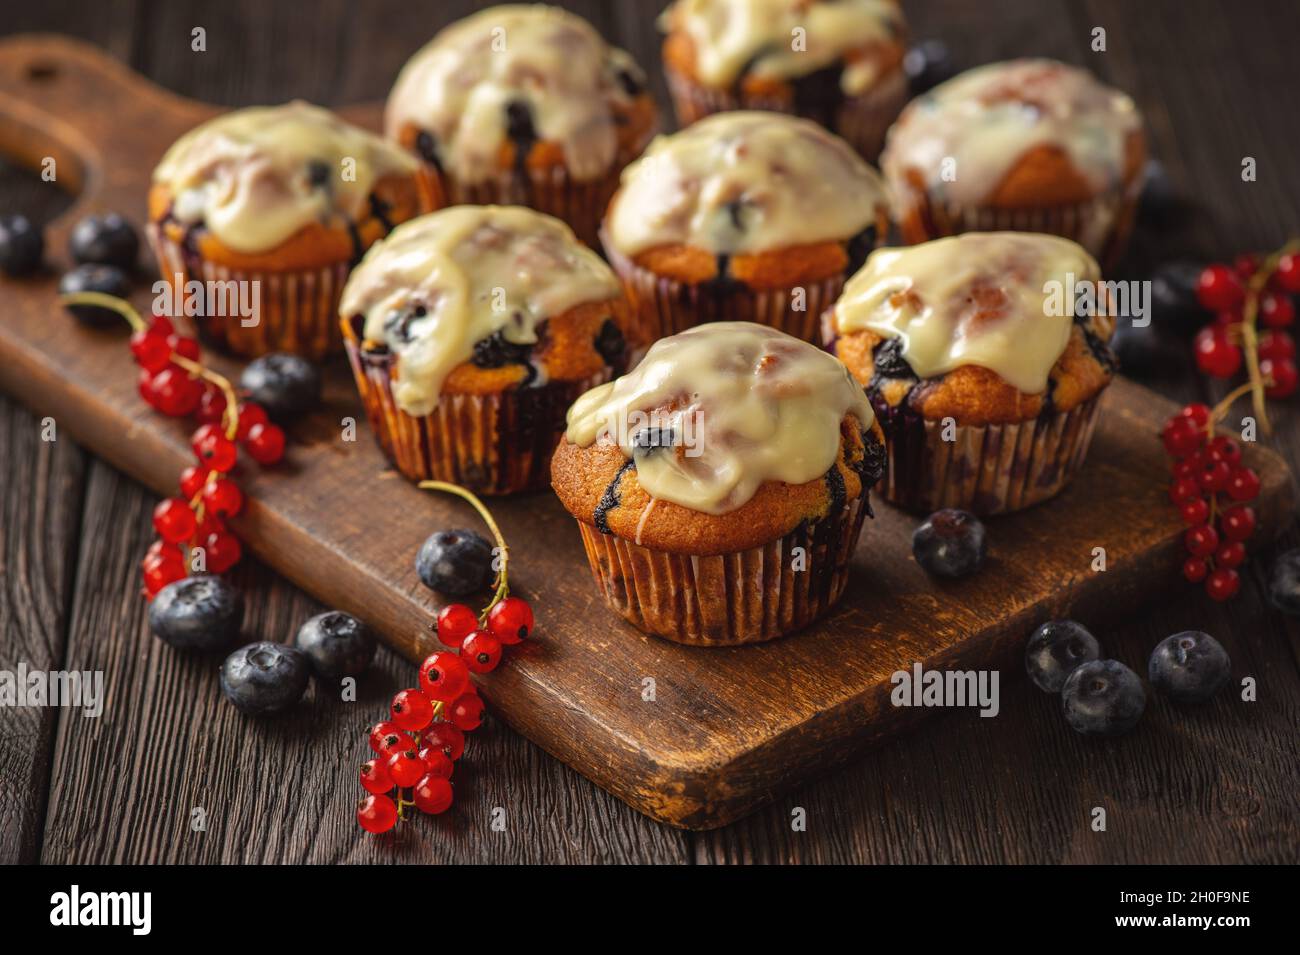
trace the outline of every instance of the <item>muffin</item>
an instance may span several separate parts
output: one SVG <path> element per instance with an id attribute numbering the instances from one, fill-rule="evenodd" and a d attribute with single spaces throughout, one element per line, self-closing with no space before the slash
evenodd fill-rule
<path id="1" fill-rule="evenodd" d="M 436 184 L 410 156 L 376 135 L 346 123 L 326 110 L 297 100 L 284 105 L 243 109 L 224 114 L 188 132 L 169 149 L 152 175 L 147 233 L 163 277 L 175 295 L 188 293 L 187 282 L 245 283 L 256 314 L 239 314 L 228 299 L 196 316 L 199 333 L 208 341 L 245 357 L 286 350 L 315 360 L 342 349 L 336 320 L 339 295 L 349 270 L 370 245 L 400 223 L 434 207 Z"/>
<path id="2" fill-rule="evenodd" d="M 661 26 L 667 34 L 663 47 L 664 71 L 679 123 L 685 126 L 713 113 L 741 109 L 771 110 L 806 117 L 836 132 L 867 158 L 876 159 L 888 127 L 908 100 L 908 84 L 902 65 L 906 47 L 906 31 L 901 11 L 894 0 L 678 0 L 661 16 Z"/>
<path id="3" fill-rule="evenodd" d="M 633 372 L 584 394 L 569 411 L 566 435 L 552 461 L 553 487 L 577 521 L 598 589 L 609 606 L 642 630 L 683 644 L 726 645 L 770 640 L 805 626 L 826 612 L 842 594 L 864 518 L 871 513 L 867 494 L 885 467 L 883 438 L 864 393 L 841 363 L 823 350 L 765 326 L 740 322 L 705 325 L 656 342 Z"/>
<path id="4" fill-rule="evenodd" d="M 413 56 L 403 68 L 386 103 L 385 126 L 388 135 L 421 157 L 438 177 L 451 204 L 521 204 L 563 219 L 586 243 L 594 245 L 600 217 L 617 184 L 620 170 L 645 147 L 657 126 L 656 110 L 642 72 L 624 51 L 610 47 L 586 21 L 561 9 L 538 4 L 491 7 L 450 25 Z"/>
<path id="5" fill-rule="evenodd" d="M 608 258 L 623 279 L 637 312 L 637 334 L 647 342 L 709 320 L 743 320 L 766 324 L 809 341 L 817 338 L 821 314 L 888 229 L 888 205 L 882 178 L 842 140 L 810 121 L 766 112 L 738 111 L 712 116 L 676 134 L 658 138 L 640 159 L 628 167 L 607 213 L 601 238 Z"/>
<path id="6" fill-rule="evenodd" d="M 1107 343 L 1114 329 L 1113 312 L 1096 262 L 1080 245 L 1059 237 L 1028 233 L 971 233 L 905 248 L 878 250 L 849 282 L 828 318 L 832 348 L 866 390 L 886 439 L 890 461 L 881 493 L 892 503 L 920 512 L 955 506 L 984 516 L 1018 510 L 1055 496 L 1081 466 L 1091 440 L 1103 391 L 1115 374 L 1116 361 Z"/>
<path id="7" fill-rule="evenodd" d="M 375 245 L 348 279 L 341 305 L 343 332 L 355 379 L 377 440 L 390 461 L 408 478 L 451 481 L 485 494 L 507 494 L 546 486 L 550 456 L 564 429 L 566 409 L 580 394 L 625 370 L 625 327 L 631 313 L 616 277 L 605 263 L 558 220 L 521 207 L 457 206 L 412 220 Z"/>
<path id="8" fill-rule="evenodd" d="M 1102 84 L 1083 69 L 1044 59 L 1024 59 L 980 67 L 959 75 L 911 102 L 890 130 L 881 163 L 896 203 L 896 214 L 905 242 L 914 243 L 962 232 L 1008 230 L 1052 233 L 1074 240 L 1107 265 L 1113 265 L 1128 240 L 1142 183 L 1146 149 L 1140 116 L 1131 98 Z"/>

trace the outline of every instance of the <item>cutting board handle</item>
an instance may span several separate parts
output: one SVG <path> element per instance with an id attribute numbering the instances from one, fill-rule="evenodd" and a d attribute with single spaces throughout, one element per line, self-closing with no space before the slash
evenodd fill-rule
<path id="1" fill-rule="evenodd" d="M 138 194 L 139 173 L 130 166 L 158 161 L 178 129 L 194 125 L 216 112 L 214 107 L 177 97 L 132 72 L 127 66 L 90 44 L 53 34 L 22 34 L 0 41 L 0 153 L 40 173 L 53 158 L 54 182 L 65 191 L 78 194 L 78 201 L 52 226 L 57 234 L 86 212 L 113 208 L 139 223 L 145 215 Z M 64 119 L 75 115 L 76 127 Z"/>

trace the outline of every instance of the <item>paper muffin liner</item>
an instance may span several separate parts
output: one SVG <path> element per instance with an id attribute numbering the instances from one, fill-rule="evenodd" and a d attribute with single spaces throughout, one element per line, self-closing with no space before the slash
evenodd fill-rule
<path id="1" fill-rule="evenodd" d="M 933 201 L 930 196 L 912 187 L 894 184 L 897 207 L 896 214 L 904 241 L 909 244 L 970 232 L 1007 231 L 1038 232 L 1059 235 L 1077 242 L 1096 258 L 1103 267 L 1112 267 L 1123 253 L 1133 226 L 1141 180 L 1134 187 L 1105 192 L 1086 202 L 1039 207 L 1005 208 Z"/>
<path id="2" fill-rule="evenodd" d="M 162 277 L 174 296 L 179 275 L 182 299 L 186 282 L 260 283 L 260 301 L 254 324 L 244 326 L 241 315 L 206 315 L 194 317 L 198 333 L 207 342 L 241 356 L 255 357 L 272 352 L 291 352 L 316 361 L 343 349 L 337 319 L 338 303 L 351 266 L 343 261 L 312 270 L 266 271 L 235 269 L 204 259 L 168 237 L 160 225 L 153 222 L 145 229 Z"/>
<path id="3" fill-rule="evenodd" d="M 648 548 L 578 521 L 585 548 L 598 589 L 608 606 L 643 631 L 678 643 L 700 646 L 726 646 L 771 640 L 803 628 L 825 614 L 841 596 L 848 580 L 850 563 L 868 510 L 866 492 L 844 506 L 839 516 L 799 527 L 781 538 L 755 548 L 720 555 L 696 556 L 675 554 Z M 795 547 L 803 548 L 806 566 L 798 572 L 792 568 Z"/>
<path id="4" fill-rule="evenodd" d="M 886 132 L 908 100 L 909 92 L 905 74 L 899 69 L 862 94 L 843 98 L 834 110 L 834 121 L 829 127 L 869 161 L 877 159 L 884 143 Z M 664 64 L 665 77 L 679 125 L 684 127 L 714 113 L 738 110 L 767 110 L 805 117 L 819 122 L 832 111 L 829 107 L 807 115 L 796 109 L 793 96 L 758 95 L 731 88 L 716 88 L 706 86 Z"/>
<path id="5" fill-rule="evenodd" d="M 746 321 L 770 326 L 812 343 L 820 342 L 821 314 L 837 300 L 845 281 L 844 275 L 781 289 L 753 289 L 741 282 L 689 284 L 656 274 L 640 266 L 618 251 L 602 236 L 605 256 L 620 278 L 632 301 L 634 313 L 632 335 L 645 345 L 690 327 L 712 321 Z"/>
<path id="6" fill-rule="evenodd" d="M 955 440 L 943 441 L 944 422 L 927 420 L 902 406 L 891 407 L 879 398 L 872 403 L 886 438 L 889 464 L 877 489 L 888 502 L 913 511 L 928 513 L 941 508 L 960 508 L 982 516 L 1014 512 L 1056 496 L 1082 465 L 1096 425 L 1103 392 L 1067 411 L 1057 412 L 1020 423 L 981 426 L 955 425 Z"/>
<path id="7" fill-rule="evenodd" d="M 444 394 L 432 413 L 412 417 L 397 405 L 392 390 L 392 375 L 397 359 L 390 353 L 367 353 L 352 321 L 345 319 L 341 325 L 346 349 L 362 401 L 379 447 L 397 470 L 412 481 L 437 480 L 457 483 L 481 494 L 500 495 L 540 489 L 550 486 L 550 458 L 564 431 L 566 411 L 583 392 L 609 380 L 613 372 L 609 369 L 578 382 L 553 382 L 534 388 L 513 389 L 490 395 Z"/>

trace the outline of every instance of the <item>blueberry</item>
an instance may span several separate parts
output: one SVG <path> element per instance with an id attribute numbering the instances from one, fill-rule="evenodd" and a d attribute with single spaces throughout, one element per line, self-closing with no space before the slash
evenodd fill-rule
<path id="1" fill-rule="evenodd" d="M 101 216 L 92 215 L 80 220 L 74 227 L 69 239 L 69 251 L 74 261 L 81 264 L 95 264 L 113 266 L 128 272 L 135 268 L 139 250 L 139 241 L 136 231 L 126 219 L 116 213 L 109 213 Z"/>
<path id="2" fill-rule="evenodd" d="M 366 626 L 358 619 L 340 611 L 330 611 L 311 617 L 298 629 L 294 644 L 306 654 L 312 670 L 319 679 L 335 682 L 345 677 L 360 675 L 369 666 L 376 649 L 375 639 Z"/>
<path id="3" fill-rule="evenodd" d="M 461 596 L 476 592 L 485 587 L 492 573 L 493 548 L 487 540 L 470 530 L 458 529 L 435 532 L 425 541 L 416 558 L 417 573 L 424 584 L 432 589 L 451 596 Z"/>
<path id="4" fill-rule="evenodd" d="M 1279 610 L 1289 615 L 1300 615 L 1300 548 L 1283 553 L 1273 565 L 1269 590 L 1271 603 Z"/>
<path id="5" fill-rule="evenodd" d="M 1230 676 L 1230 659 L 1221 644 L 1210 635 L 1197 631 L 1185 631 L 1166 638 L 1155 647 L 1148 662 L 1148 678 L 1154 687 L 1175 701 L 1193 703 L 1206 702 L 1225 686 Z"/>
<path id="6" fill-rule="evenodd" d="M 290 421 L 311 410 L 320 403 L 322 386 L 320 371 L 313 364 L 300 356 L 284 353 L 275 353 L 256 358 L 247 365 L 240 378 L 240 390 L 252 401 L 262 406 L 273 420 L 283 423 Z"/>
<path id="7" fill-rule="evenodd" d="M 19 215 L 0 216 L 0 270 L 11 276 L 22 276 L 32 274 L 40 265 L 44 250 L 44 240 L 42 232 L 35 228 L 25 216 Z"/>
<path id="8" fill-rule="evenodd" d="M 165 642 L 178 649 L 208 651 L 224 649 L 232 643 L 242 624 L 244 605 L 242 594 L 219 576 L 204 575 L 187 577 L 173 582 L 161 589 L 149 606 L 148 617 L 151 631 Z"/>
<path id="9" fill-rule="evenodd" d="M 1031 636 L 1026 646 L 1025 659 L 1026 669 L 1032 681 L 1046 693 L 1059 693 L 1069 673 L 1080 665 L 1100 658 L 1100 646 L 1094 636 L 1079 623 L 1068 620 L 1055 620 L 1041 625 Z"/>
<path id="10" fill-rule="evenodd" d="M 612 367 L 620 367 L 625 357 L 626 351 L 626 339 L 616 322 L 609 318 L 602 325 L 600 330 L 593 343 L 595 348 L 606 364 Z"/>
<path id="11" fill-rule="evenodd" d="M 927 40 L 908 50 L 904 57 L 903 68 L 908 77 L 911 95 L 916 96 L 929 91 L 935 86 L 951 78 L 955 73 L 947 45 L 940 40 Z"/>
<path id="12" fill-rule="evenodd" d="M 1183 370 L 1183 351 L 1170 341 L 1161 336 L 1154 321 L 1143 327 L 1134 327 L 1129 318 L 1122 318 L 1109 344 L 1114 351 L 1124 372 L 1131 377 L 1152 378 L 1163 376 L 1173 371 Z"/>
<path id="13" fill-rule="evenodd" d="M 220 682 L 222 691 L 232 704 L 245 713 L 257 715 L 282 711 L 292 706 L 302 698 L 310 676 L 310 667 L 306 653 L 297 648 L 269 642 L 259 642 L 239 648 L 228 656 L 221 667 Z"/>
<path id="14" fill-rule="evenodd" d="M 1149 159 L 1143 170 L 1144 182 L 1138 205 L 1137 215 L 1140 222 L 1158 229 L 1168 228 L 1181 224 L 1190 218 L 1192 206 L 1175 188 L 1164 166 L 1159 160 Z"/>
<path id="15" fill-rule="evenodd" d="M 1116 736 L 1129 731 L 1135 726 L 1145 709 L 1146 695 L 1140 680 L 1130 668 L 1115 660 L 1097 660 L 1081 664 L 1068 675 L 1062 689 L 1062 707 L 1066 720 L 1077 733 L 1089 736 Z"/>
<path id="16" fill-rule="evenodd" d="M 511 342 L 506 339 L 502 330 L 498 330 L 487 337 L 475 343 L 471 360 L 477 366 L 483 368 L 497 368 L 509 364 L 525 364 L 534 346 L 530 344 L 522 344 Z"/>
<path id="17" fill-rule="evenodd" d="M 1197 281 L 1203 268 L 1201 264 L 1188 261 L 1173 261 L 1160 266 L 1152 272 L 1150 294 L 1153 325 L 1163 330 L 1193 332 L 1203 326 L 1209 319 L 1208 313 L 1200 306 L 1196 292 Z"/>
<path id="18" fill-rule="evenodd" d="M 928 573 L 940 577 L 957 578 L 965 576 L 979 569 L 986 555 L 986 538 L 984 524 L 971 513 L 956 509 L 942 509 L 934 513 L 915 529 L 912 539 L 913 554 L 919 565 Z"/>
<path id="19" fill-rule="evenodd" d="M 130 289 L 127 277 L 121 269 L 110 265 L 83 264 L 65 273 L 60 280 L 59 291 L 62 296 L 82 292 L 97 292 L 124 299 L 129 295 Z M 121 316 L 111 310 L 97 306 L 77 305 L 67 307 L 73 316 L 83 323 L 95 327 L 106 327 L 123 323 Z"/>

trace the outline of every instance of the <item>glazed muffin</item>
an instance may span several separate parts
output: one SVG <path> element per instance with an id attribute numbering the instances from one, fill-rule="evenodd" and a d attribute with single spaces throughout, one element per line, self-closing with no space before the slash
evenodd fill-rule
<path id="1" fill-rule="evenodd" d="M 902 14 L 895 0 L 677 0 L 660 18 L 667 35 L 662 49 L 665 73 L 679 123 L 685 126 L 713 113 L 741 109 L 771 110 L 803 116 L 835 131 L 869 160 L 877 158 L 887 129 L 908 99 L 908 83 L 902 67 L 907 35 Z"/>
<path id="2" fill-rule="evenodd" d="M 219 116 L 187 133 L 170 148 L 153 174 L 147 232 L 163 278 L 178 292 L 189 282 L 247 282 L 257 314 L 245 316 L 226 306 L 196 317 L 199 333 L 208 341 L 245 357 L 286 350 L 315 360 L 342 348 L 336 320 L 339 295 L 349 270 L 369 246 L 397 224 L 433 207 L 435 183 L 410 156 L 380 137 L 345 122 L 324 109 L 298 101 L 279 106 L 242 109 Z"/>
<path id="3" fill-rule="evenodd" d="M 1044 59 L 1024 59 L 979 67 L 958 76 L 911 102 L 890 131 L 881 163 L 896 203 L 896 214 L 905 242 L 914 243 L 962 232 L 1008 230 L 1052 233 L 1074 240 L 1108 265 L 1115 263 L 1128 238 L 1142 184 L 1146 148 L 1140 115 L 1130 97 L 1101 83 L 1083 69 Z"/>
<path id="4" fill-rule="evenodd" d="M 767 327 L 749 323 L 715 323 L 659 340 L 631 373 L 584 394 L 569 411 L 567 432 L 552 462 L 553 487 L 578 524 L 598 589 L 609 606 L 644 631 L 687 645 L 726 645 L 769 640 L 803 627 L 825 613 L 842 594 L 864 518 L 871 513 L 867 494 L 884 469 L 883 439 L 866 396 L 842 364 L 823 350 Z"/>
<path id="5" fill-rule="evenodd" d="M 410 59 L 401 72 L 386 104 L 385 127 L 388 135 L 419 156 L 435 171 L 451 204 L 514 204 L 532 207 L 566 221 L 583 241 L 594 246 L 599 221 L 623 167 L 643 149 L 657 126 L 656 110 L 642 72 L 624 51 L 610 47 L 586 21 L 561 9 L 538 4 L 491 7 L 450 25 Z"/>
<path id="6" fill-rule="evenodd" d="M 504 494 L 546 486 L 550 455 L 564 429 L 566 409 L 579 395 L 625 369 L 625 328 L 630 313 L 618 281 L 605 263 L 558 220 L 521 207 L 457 206 L 406 222 L 371 250 L 349 279 L 341 303 L 343 331 L 355 379 L 377 440 L 390 461 L 408 478 L 451 481 L 485 494 Z"/>
<path id="7" fill-rule="evenodd" d="M 906 248 L 877 250 L 848 284 L 828 319 L 832 348 L 867 391 L 888 443 L 889 465 L 881 492 L 890 502 L 921 513 L 952 506 L 987 516 L 1021 509 L 1055 496 L 1081 467 L 1093 433 L 1103 392 L 1115 373 L 1116 361 L 1107 343 L 1115 326 L 1097 262 L 1079 245 L 1063 238 L 1029 233 L 972 233 Z"/>
<path id="8" fill-rule="evenodd" d="M 888 232 L 888 203 L 881 177 L 842 140 L 808 120 L 756 111 L 735 111 L 707 118 L 683 131 L 657 139 L 642 158 L 628 167 L 607 214 L 601 236 L 608 259 L 623 278 L 637 312 L 637 334 L 645 342 L 709 321 L 744 320 L 769 325 L 806 340 L 817 339 L 821 313 L 835 300 L 845 280 Z"/>

